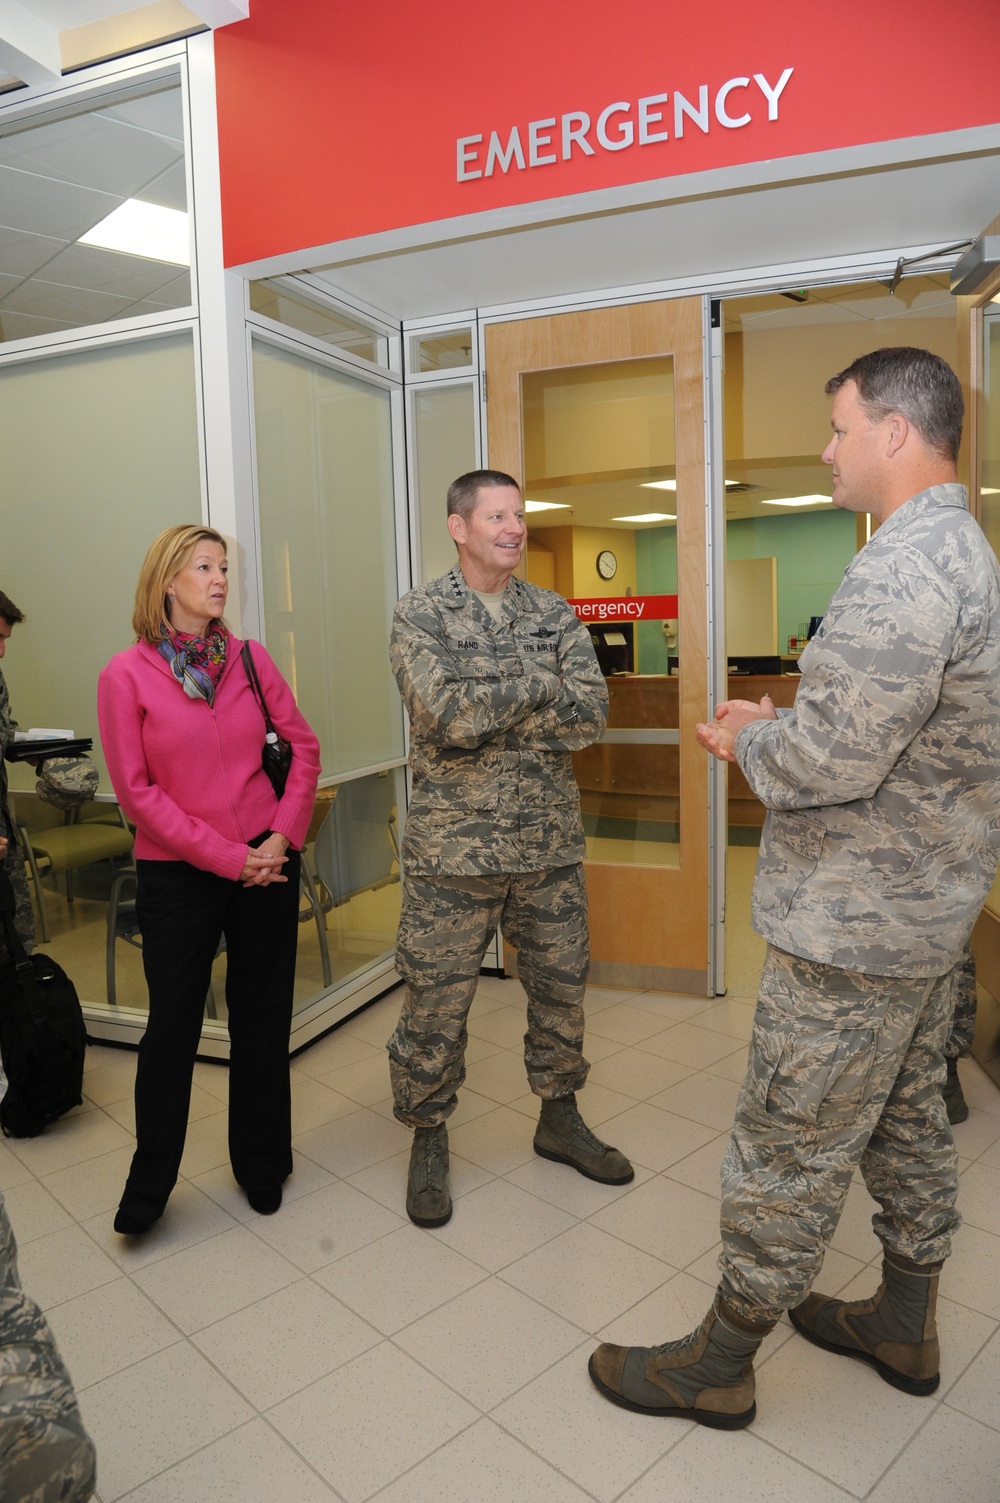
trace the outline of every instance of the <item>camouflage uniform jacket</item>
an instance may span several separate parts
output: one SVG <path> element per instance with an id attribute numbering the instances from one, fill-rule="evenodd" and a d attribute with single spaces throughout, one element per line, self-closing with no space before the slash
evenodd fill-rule
<path id="1" fill-rule="evenodd" d="M 918 493 L 888 518 L 852 562 L 800 664 L 802 676 L 793 710 L 776 721 L 755 721 L 737 735 L 735 755 L 753 790 L 768 809 L 753 888 L 753 924 L 760 935 L 787 952 L 839 968 L 896 977 L 942 976 L 957 961 L 995 875 L 1000 847 L 1000 571 L 995 556 L 968 511 L 963 487 L 945 483 Z"/>
<path id="2" fill-rule="evenodd" d="M 511 577 L 501 601 L 502 619 L 495 622 L 456 566 L 446 575 L 404 596 L 395 609 L 390 649 L 391 664 L 410 719 L 413 791 L 401 851 L 406 872 L 445 876 L 536 871 L 579 862 L 586 855 L 579 800 L 570 752 L 599 740 L 605 728 L 609 697 L 588 633 L 561 596 Z"/>

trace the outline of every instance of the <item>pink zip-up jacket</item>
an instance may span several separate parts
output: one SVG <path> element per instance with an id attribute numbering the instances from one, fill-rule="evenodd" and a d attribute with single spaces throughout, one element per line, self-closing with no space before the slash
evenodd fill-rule
<path id="1" fill-rule="evenodd" d="M 136 828 L 135 856 L 147 860 L 180 860 L 228 879 L 238 880 L 246 861 L 248 841 L 268 830 L 285 836 L 292 847 L 301 848 L 313 811 L 320 765 L 318 741 L 296 705 L 292 691 L 261 644 L 250 647 L 272 724 L 294 750 L 285 792 L 280 801 L 260 763 L 266 726 L 240 658 L 242 642 L 230 634 L 225 666 L 212 705 L 188 697 L 158 650 L 143 641 L 116 655 L 98 677 L 98 713 L 101 739 L 116 798 Z"/>

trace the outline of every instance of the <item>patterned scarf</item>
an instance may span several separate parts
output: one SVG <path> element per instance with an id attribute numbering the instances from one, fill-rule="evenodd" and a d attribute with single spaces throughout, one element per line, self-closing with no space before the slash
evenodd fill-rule
<path id="1" fill-rule="evenodd" d="M 209 631 L 206 638 L 182 632 L 168 634 L 164 631 L 164 641 L 158 644 L 158 650 L 170 666 L 172 672 L 188 696 L 195 699 L 203 699 L 211 706 L 214 700 L 214 694 L 225 665 L 228 643 L 228 634 L 224 627 L 216 624 Z"/>

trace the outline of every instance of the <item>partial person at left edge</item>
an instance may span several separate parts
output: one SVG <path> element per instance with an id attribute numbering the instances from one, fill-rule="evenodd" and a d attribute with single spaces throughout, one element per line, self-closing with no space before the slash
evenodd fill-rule
<path id="1" fill-rule="evenodd" d="M 4 675 L 0 668 L 0 834 L 7 842 L 2 856 L 3 868 L 13 887 L 16 901 L 15 929 L 27 952 L 32 950 L 35 937 L 34 918 L 23 856 L 8 801 L 8 781 L 5 757 L 18 726 L 11 713 L 9 697 Z M 0 660 L 4 657 L 14 626 L 24 621 L 24 613 L 0 590 Z M 0 935 L 0 965 L 7 959 L 5 942 Z"/>
<path id="2" fill-rule="evenodd" d="M 185 1141 L 193 1070 L 214 956 L 226 939 L 226 996 L 230 1042 L 229 1149 L 233 1174 L 258 1214 L 271 1214 L 280 1208 L 283 1182 L 292 1171 L 289 1042 L 298 929 L 299 853 L 312 814 L 320 765 L 318 741 L 295 704 L 293 693 L 262 645 L 250 648 L 271 723 L 292 749 L 291 767 L 280 798 L 261 764 L 266 722 L 241 657 L 242 645 L 222 620 L 228 591 L 226 540 L 209 527 L 186 525 L 167 529 L 152 543 L 140 572 L 132 623 L 137 641 L 112 659 L 99 677 L 98 702 L 100 732 L 115 796 L 136 827 L 137 907 L 150 1009 L 135 1076 L 136 1148 L 114 1227 L 126 1236 L 144 1233 L 162 1213 L 177 1179 Z"/>

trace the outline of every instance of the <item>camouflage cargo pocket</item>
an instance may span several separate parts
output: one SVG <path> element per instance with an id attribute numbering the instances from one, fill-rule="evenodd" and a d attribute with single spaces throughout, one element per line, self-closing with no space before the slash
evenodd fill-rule
<path id="1" fill-rule="evenodd" d="M 876 1058 L 878 1034 L 874 1029 L 833 1029 L 821 1023 L 800 1022 L 774 1016 L 764 1007 L 759 1007 L 739 1109 L 741 1115 L 752 1122 L 804 1128 L 849 1127 L 867 1101 L 869 1081 Z"/>

